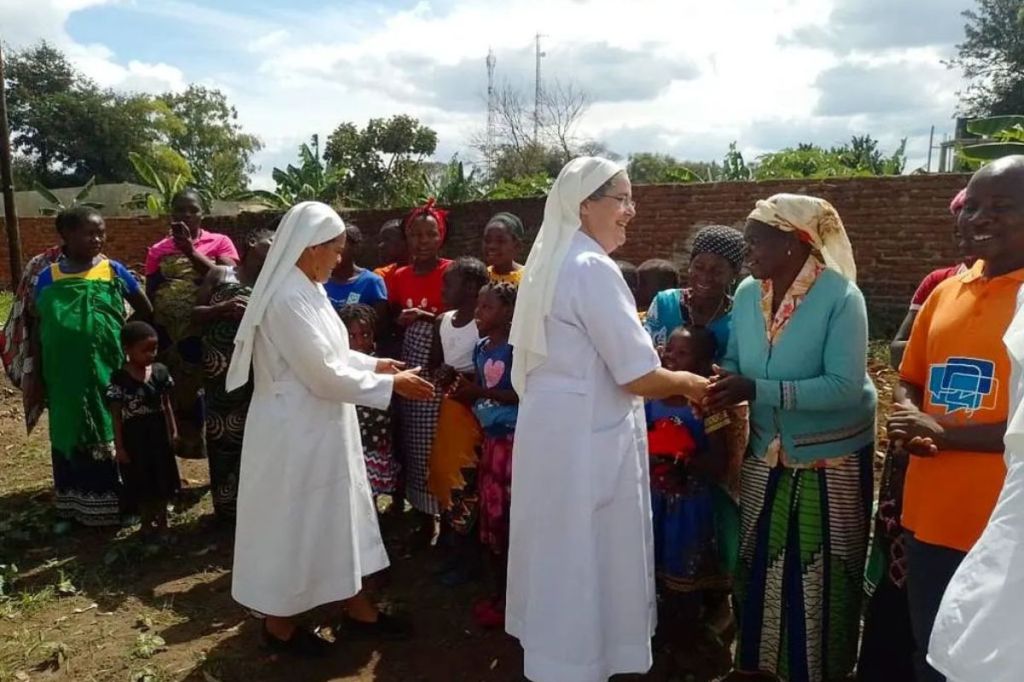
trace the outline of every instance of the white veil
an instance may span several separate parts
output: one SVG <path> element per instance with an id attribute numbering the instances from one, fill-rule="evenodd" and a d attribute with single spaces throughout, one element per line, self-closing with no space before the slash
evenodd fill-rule
<path id="1" fill-rule="evenodd" d="M 233 391 L 248 382 L 256 331 L 272 298 L 295 267 L 302 252 L 308 247 L 318 245 L 336 238 L 344 232 L 344 223 L 338 214 L 326 204 L 315 202 L 302 202 L 291 208 L 284 216 L 278 228 L 236 334 L 234 350 L 226 378 L 226 391 Z"/>
<path id="2" fill-rule="evenodd" d="M 573 237 L 580 228 L 580 204 L 607 181 L 624 169 L 617 164 L 601 157 L 580 157 L 569 162 L 561 171 L 546 199 L 542 225 L 528 257 L 519 287 L 510 338 L 514 351 L 512 374 L 513 386 L 520 395 L 524 392 L 527 373 L 547 360 L 545 320 L 551 309 L 558 276 Z"/>

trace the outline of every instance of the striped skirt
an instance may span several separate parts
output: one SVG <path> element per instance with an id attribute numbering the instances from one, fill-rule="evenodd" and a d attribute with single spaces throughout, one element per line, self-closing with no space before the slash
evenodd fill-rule
<path id="1" fill-rule="evenodd" d="M 850 456 L 839 467 L 811 469 L 770 468 L 761 458 L 746 458 L 741 472 L 742 514 L 739 563 L 736 580 L 739 629 L 736 651 L 737 671 L 770 673 L 788 682 L 828 682 L 844 679 L 854 671 L 862 603 L 864 567 L 872 502 L 872 445 Z"/>

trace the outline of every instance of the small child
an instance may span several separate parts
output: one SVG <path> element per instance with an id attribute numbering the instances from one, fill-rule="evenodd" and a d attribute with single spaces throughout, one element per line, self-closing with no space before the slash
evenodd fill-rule
<path id="1" fill-rule="evenodd" d="M 724 475 L 728 460 L 728 442 L 725 428 L 711 430 L 688 403 L 675 400 L 650 400 L 646 406 L 649 444 L 656 571 L 664 615 L 660 619 L 672 633 L 672 640 L 689 640 L 700 617 L 704 592 L 711 590 L 724 590 L 730 588 L 730 576 L 723 571 L 717 547 L 714 486 Z M 704 376 L 712 375 L 716 343 L 712 332 L 700 327 L 680 327 L 670 335 L 662 356 L 664 368 L 675 371 L 687 371 Z"/>
<path id="2" fill-rule="evenodd" d="M 475 312 L 476 324 L 484 338 L 479 341 L 474 352 L 476 383 L 462 382 L 454 394 L 458 399 L 471 403 L 484 432 L 482 455 L 478 468 L 479 512 L 480 537 L 491 566 L 495 584 L 494 594 L 474 607 L 475 620 L 483 627 L 500 627 L 504 625 L 505 598 L 509 537 L 513 443 L 518 413 L 519 398 L 512 386 L 511 375 L 513 351 L 509 339 L 517 292 L 516 287 L 508 283 L 489 283 L 480 292 Z"/>
<path id="3" fill-rule="evenodd" d="M 516 261 L 525 239 L 525 231 L 521 219 L 513 213 L 501 212 L 492 216 L 484 228 L 483 237 L 483 252 L 487 266 L 488 273 L 492 282 L 505 282 L 518 286 L 522 276 L 523 266 Z"/>
<path id="4" fill-rule="evenodd" d="M 384 495 L 392 496 L 392 505 L 396 503 L 394 497 L 398 491 L 400 467 L 394 452 L 393 412 L 391 407 L 380 409 L 360 405 L 356 405 L 365 462 L 372 493 L 379 506 L 379 496 Z M 347 330 L 350 349 L 369 355 L 374 355 L 376 349 L 375 336 L 378 320 L 374 309 L 364 304 L 348 304 L 339 309 L 339 315 Z"/>
<path id="5" fill-rule="evenodd" d="M 670 261 L 661 259 L 649 259 L 641 264 L 638 269 L 638 285 L 637 304 L 639 309 L 645 314 L 658 293 L 668 290 L 679 288 L 679 271 L 675 264 Z"/>
<path id="6" fill-rule="evenodd" d="M 123 503 L 129 508 L 138 508 L 141 515 L 141 535 L 163 534 L 167 529 L 167 504 L 180 489 L 180 478 L 175 458 L 174 447 L 178 434 L 170 397 L 173 382 L 165 365 L 154 362 L 158 351 L 158 338 L 156 330 L 145 322 L 133 321 L 126 324 L 121 331 L 121 342 L 128 361 L 112 374 L 105 396 L 112 414 L 115 436 L 116 458 L 124 487 Z"/>
<path id="7" fill-rule="evenodd" d="M 476 466 L 479 447 L 483 437 L 480 427 L 470 408 L 448 395 L 461 379 L 472 381 L 475 373 L 473 354 L 481 335 L 473 320 L 478 294 L 489 278 L 486 266 L 477 258 L 460 258 L 454 262 L 444 274 L 442 296 L 447 312 L 440 316 L 437 323 L 430 366 L 437 385 L 446 395 L 441 404 L 434 443 L 430 454 L 428 488 L 437 499 L 443 512 L 452 547 L 451 560 L 441 575 L 441 582 L 447 586 L 457 586 L 469 581 L 478 571 L 479 555 L 472 537 L 477 518 L 476 487 Z"/>

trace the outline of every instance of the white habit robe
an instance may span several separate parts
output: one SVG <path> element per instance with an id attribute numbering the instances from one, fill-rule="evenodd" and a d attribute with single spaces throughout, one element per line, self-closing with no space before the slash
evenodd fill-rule
<path id="1" fill-rule="evenodd" d="M 1005 438 L 1005 456 L 1007 472 L 1003 488 L 984 532 L 961 564 L 947 588 L 933 627 L 928 656 L 929 663 L 953 682 L 1019 682 L 1024 679 L 1024 533 L 1024 296 L 1018 294 L 1017 312 L 1003 338 L 1012 364 L 1009 416 Z"/>
<path id="2" fill-rule="evenodd" d="M 514 442 L 506 629 L 524 645 L 524 674 L 535 682 L 599 682 L 614 674 L 645 671 L 651 666 L 651 639 L 656 621 L 652 527 L 645 418 L 642 401 L 626 392 L 622 386 L 655 370 L 660 363 L 651 341 L 640 323 L 635 303 L 616 265 L 593 239 L 577 231 L 559 271 L 551 313 L 546 319 L 547 361 L 527 373 Z"/>
<path id="3" fill-rule="evenodd" d="M 392 397 L 393 377 L 373 373 L 377 360 L 349 349 L 347 333 L 321 286 L 309 280 L 298 268 L 294 268 L 273 294 L 256 334 L 253 355 L 254 391 L 246 423 L 241 460 L 232 595 L 237 602 L 268 615 L 291 616 L 359 593 L 363 577 L 388 566 L 365 466 L 354 403 L 384 409 Z"/>

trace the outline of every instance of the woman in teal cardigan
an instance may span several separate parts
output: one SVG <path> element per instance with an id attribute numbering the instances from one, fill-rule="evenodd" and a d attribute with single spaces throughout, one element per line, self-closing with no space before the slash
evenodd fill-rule
<path id="1" fill-rule="evenodd" d="M 736 580 L 738 630 L 736 673 L 761 674 L 794 682 L 843 680 L 853 672 L 857 651 L 863 575 L 871 507 L 876 392 L 866 372 L 868 324 L 863 296 L 856 285 L 852 250 L 840 218 L 832 206 L 819 198 L 783 194 L 758 202 L 744 229 L 751 275 L 735 292 L 732 316 L 733 328 L 723 365 L 709 390 L 707 409 L 709 414 L 744 401 L 750 401 L 750 445 L 742 470 L 740 559 Z"/>

